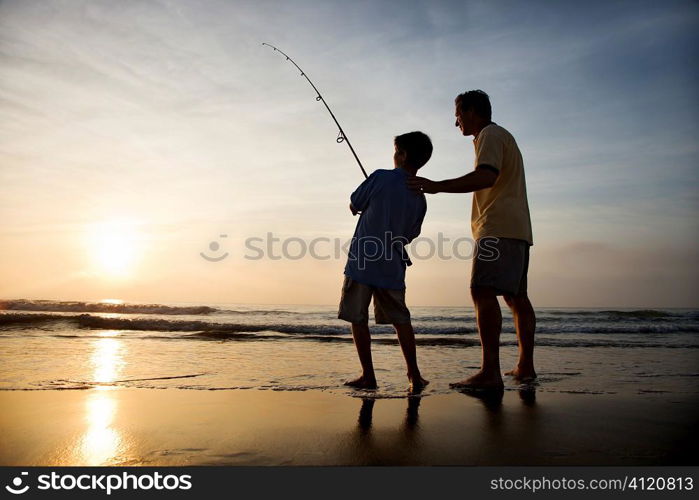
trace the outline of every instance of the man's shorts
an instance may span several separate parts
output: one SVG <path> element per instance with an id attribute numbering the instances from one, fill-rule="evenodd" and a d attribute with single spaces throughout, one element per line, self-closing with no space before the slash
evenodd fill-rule
<path id="1" fill-rule="evenodd" d="M 527 277 L 529 262 L 529 243 L 525 240 L 506 238 L 485 237 L 476 240 L 471 279 L 471 288 L 478 287 L 487 287 L 495 289 L 497 295 L 527 296 Z"/>
<path id="2" fill-rule="evenodd" d="M 387 289 L 369 286 L 355 281 L 346 275 L 342 288 L 342 294 L 339 306 L 338 318 L 353 323 L 368 323 L 368 307 L 373 297 L 375 320 L 377 324 L 404 324 L 410 322 L 410 314 L 405 302 L 405 289 L 401 290 Z"/>

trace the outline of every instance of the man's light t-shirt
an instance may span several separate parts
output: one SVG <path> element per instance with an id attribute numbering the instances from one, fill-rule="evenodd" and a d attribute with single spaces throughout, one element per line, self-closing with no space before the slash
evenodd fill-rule
<path id="1" fill-rule="evenodd" d="M 504 128 L 492 123 L 482 129 L 474 139 L 475 151 L 475 166 L 488 165 L 498 170 L 498 176 L 493 187 L 473 192 L 471 224 L 474 239 L 485 237 L 511 238 L 525 240 L 532 246 L 533 240 L 522 156 L 513 136 Z"/>

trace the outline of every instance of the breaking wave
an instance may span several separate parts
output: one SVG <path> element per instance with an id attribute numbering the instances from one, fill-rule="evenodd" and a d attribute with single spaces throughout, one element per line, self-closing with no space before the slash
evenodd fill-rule
<path id="1" fill-rule="evenodd" d="M 141 304 L 98 302 L 65 301 L 35 300 L 20 299 L 0 301 L 0 310 L 37 311 L 66 312 L 94 312 L 105 313 L 138 314 L 183 315 L 203 315 L 217 312 L 218 309 L 207 306 L 188 306 L 180 307 L 157 304 Z"/>
<path id="2" fill-rule="evenodd" d="M 71 326 L 87 329 L 176 332 L 252 333 L 261 332 L 273 332 L 292 335 L 345 335 L 348 331 L 347 325 L 336 321 L 333 323 L 325 321 L 303 322 L 263 321 L 245 322 L 189 320 L 144 317 L 106 317 L 88 314 L 71 315 L 44 313 L 0 313 L 0 326 L 19 328 L 30 328 L 35 327 L 52 328 Z M 685 323 L 676 321 L 663 323 L 613 322 L 590 320 L 582 323 L 564 321 L 553 323 L 544 323 L 537 326 L 537 334 L 622 334 L 636 335 L 641 334 L 690 334 L 699 332 L 699 325 L 693 322 Z M 418 334 L 437 334 L 443 336 L 470 334 L 478 333 L 474 321 L 457 321 L 453 319 L 447 323 L 424 322 L 418 317 L 413 320 Z M 372 326 L 372 330 L 378 334 L 394 332 L 389 325 Z M 504 322 L 503 333 L 514 333 L 514 328 L 511 322 Z"/>

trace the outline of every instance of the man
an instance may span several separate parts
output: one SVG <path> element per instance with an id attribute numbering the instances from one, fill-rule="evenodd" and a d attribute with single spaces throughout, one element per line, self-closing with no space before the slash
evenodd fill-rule
<path id="1" fill-rule="evenodd" d="M 529 257 L 529 248 L 533 243 L 522 156 L 512 135 L 491 120 L 491 107 L 488 95 L 480 90 L 471 90 L 456 97 L 455 104 L 456 125 L 464 136 L 473 135 L 476 157 L 474 171 L 461 177 L 437 182 L 419 177 L 408 179 L 409 188 L 425 193 L 473 193 L 471 224 L 475 245 L 471 282 L 471 293 L 476 311 L 476 317 L 482 348 L 482 363 L 480 372 L 450 386 L 461 389 L 503 390 L 503 380 L 500 372 L 499 343 L 502 321 L 501 312 L 497 296 L 502 295 L 512 312 L 519 345 L 519 358 L 516 366 L 505 374 L 513 376 L 518 382 L 536 378 L 533 360 L 535 313 L 527 295 L 527 276 Z"/>

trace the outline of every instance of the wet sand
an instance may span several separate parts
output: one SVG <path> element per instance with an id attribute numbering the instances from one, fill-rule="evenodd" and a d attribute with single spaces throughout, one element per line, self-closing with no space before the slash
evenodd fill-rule
<path id="1" fill-rule="evenodd" d="M 145 465 L 152 466 L 185 465 L 699 465 L 691 448 L 696 441 L 697 403 L 693 398 L 666 394 L 624 397 L 617 395 L 549 393 L 506 391 L 503 398 L 482 399 L 459 393 L 423 397 L 376 399 L 346 396 L 319 391 L 290 392 L 253 390 L 209 391 L 168 389 L 105 389 L 67 391 L 0 391 L 0 465 Z"/>

